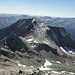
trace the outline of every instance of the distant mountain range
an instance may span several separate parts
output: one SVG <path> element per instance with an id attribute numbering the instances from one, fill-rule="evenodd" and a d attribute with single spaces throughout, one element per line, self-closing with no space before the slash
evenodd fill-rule
<path id="1" fill-rule="evenodd" d="M 39 68 L 40 70 L 49 69 L 47 70 L 53 69 L 51 70 L 59 71 L 60 68 L 60 71 L 66 70 L 64 71 L 70 71 L 75 72 L 75 41 L 74 37 L 63 28 L 61 27 L 54 27 L 46 24 L 40 20 L 36 18 L 30 18 L 28 19 L 21 19 L 16 22 L 5 28 L 0 30 L 0 64 L 2 61 L 2 65 L 4 63 L 5 65 L 9 65 L 10 67 L 14 66 L 15 68 L 22 67 L 20 68 L 25 67 Z"/>
<path id="2" fill-rule="evenodd" d="M 48 16 L 41 17 L 41 16 L 36 16 L 37 18 L 39 18 L 40 20 L 43 21 L 44 23 L 49 24 L 50 26 L 61 27 L 65 28 L 69 32 L 75 37 L 75 18 L 54 18 L 54 17 L 48 17 Z M 29 15 L 18 15 L 18 14 L 0 14 L 0 29 L 4 28 L 19 20 L 19 19 L 28 19 L 28 18 L 32 18 L 33 16 L 29 16 Z M 35 16 L 34 16 L 35 17 Z"/>
<path id="3" fill-rule="evenodd" d="M 0 14 L 0 29 L 4 28 L 19 20 L 20 19 L 27 19 L 31 17 L 31 16 L 26 15 L 22 15 L 12 14 Z"/>

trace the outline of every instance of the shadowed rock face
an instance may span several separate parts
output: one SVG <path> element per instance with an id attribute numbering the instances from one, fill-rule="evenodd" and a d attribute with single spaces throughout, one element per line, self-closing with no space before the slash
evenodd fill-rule
<path id="1" fill-rule="evenodd" d="M 24 48 L 24 44 L 16 35 L 12 34 L 11 35 L 10 34 L 6 40 L 7 44 L 7 45 L 11 50 L 15 52 L 15 50 L 19 50 L 23 48 Z"/>
<path id="2" fill-rule="evenodd" d="M 69 34 L 71 33 L 65 32 L 67 31 L 63 28 L 57 27 L 50 27 L 49 25 L 50 30 L 47 30 L 47 33 L 51 39 L 55 41 L 58 46 L 66 47 L 64 46 L 69 47 L 70 47 L 70 48 L 75 50 L 75 45 L 74 47 L 75 39 Z"/>
<path id="3" fill-rule="evenodd" d="M 31 23 L 32 20 L 30 19 L 27 20 L 25 19 L 21 20 L 20 20 L 8 27 L 4 29 L 0 30 L 0 35 L 1 35 L 0 39 L 1 39 L 13 32 L 14 33 L 20 36 L 23 36 L 27 34 L 30 30 L 31 28 L 32 30 L 33 25 Z"/>
<path id="4" fill-rule="evenodd" d="M 36 47 L 37 51 L 39 51 L 44 50 L 48 52 L 51 51 L 53 54 L 58 55 L 57 50 L 52 48 L 46 44 L 38 44 L 37 49 Z"/>
<path id="5" fill-rule="evenodd" d="M 16 61 L 18 59 L 23 64 L 30 65 L 34 65 L 41 66 L 39 65 L 44 64 L 45 59 L 57 61 L 56 60 L 62 61 L 61 62 L 66 63 L 66 58 L 68 57 L 72 57 L 72 53 L 70 56 L 65 48 L 66 46 L 66 48 L 70 48 L 70 50 L 74 51 L 75 49 L 75 40 L 64 28 L 56 27 L 49 26 L 40 21 L 40 20 L 36 18 L 32 18 L 30 19 L 22 19 L 11 25 L 10 26 L 0 30 L 0 51 L 3 56 L 4 54 L 4 56 L 12 59 L 13 57 Z M 62 48 L 62 49 L 60 48 L 61 46 Z M 72 59 L 71 60 L 74 62 Z M 65 59 L 65 62 L 64 61 Z"/>

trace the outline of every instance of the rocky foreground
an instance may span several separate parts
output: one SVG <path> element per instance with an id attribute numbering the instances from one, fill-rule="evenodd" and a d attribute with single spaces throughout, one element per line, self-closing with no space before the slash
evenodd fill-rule
<path id="1" fill-rule="evenodd" d="M 29 71 L 30 72 L 26 72 L 24 71 L 20 70 L 16 72 L 14 71 L 0 71 L 0 75 L 75 75 L 75 73 L 73 72 L 61 71 L 62 72 L 52 71 L 39 71 L 39 70 L 31 72 Z"/>
<path id="2" fill-rule="evenodd" d="M 0 65 L 1 70 L 0 68 L 0 75 L 75 75 L 75 72 L 69 71 L 60 70 L 60 68 L 57 70 L 53 70 L 55 69 L 51 70 L 53 69 L 46 70 L 49 68 L 45 68 L 39 69 L 41 68 L 36 69 L 32 67 L 26 67 L 12 66 L 7 66 L 3 67 L 5 66 L 1 67 Z"/>

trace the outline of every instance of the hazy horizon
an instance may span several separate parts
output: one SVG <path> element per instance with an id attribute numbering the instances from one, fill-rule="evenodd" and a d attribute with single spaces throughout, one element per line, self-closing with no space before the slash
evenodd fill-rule
<path id="1" fill-rule="evenodd" d="M 75 17 L 75 9 L 74 11 L 75 4 L 75 0 L 0 0 L 0 13 L 9 14 L 22 14 L 26 15 L 24 14 L 28 15 L 43 16 L 60 17 L 67 17 L 72 18 L 70 17 Z"/>

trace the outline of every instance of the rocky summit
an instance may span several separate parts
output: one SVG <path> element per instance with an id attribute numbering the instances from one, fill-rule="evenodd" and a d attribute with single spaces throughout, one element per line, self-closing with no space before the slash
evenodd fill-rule
<path id="1" fill-rule="evenodd" d="M 30 73 L 32 75 L 75 75 L 75 38 L 63 28 L 61 27 L 53 27 L 44 23 L 38 19 L 36 18 L 31 18 L 29 19 L 21 19 L 16 22 L 5 28 L 0 30 L 0 68 L 1 70 L 0 75 L 4 73 L 4 71 L 6 75 L 8 75 L 8 73 L 13 74 L 12 71 L 14 72 L 14 75 L 23 74 L 29 75 L 26 73 Z"/>

